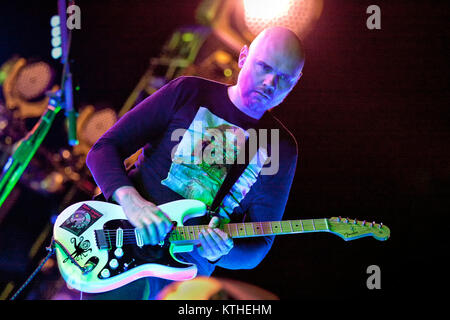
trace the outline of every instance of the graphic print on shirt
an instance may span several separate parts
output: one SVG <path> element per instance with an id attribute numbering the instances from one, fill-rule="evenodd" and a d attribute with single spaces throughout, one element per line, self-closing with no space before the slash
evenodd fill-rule
<path id="1" fill-rule="evenodd" d="M 199 200 L 210 206 L 233 163 L 242 163 L 241 152 L 244 147 L 245 139 L 249 137 L 249 133 L 240 127 L 230 123 L 215 115 L 204 107 L 200 107 L 188 129 L 184 131 L 182 138 L 172 155 L 172 163 L 167 178 L 160 182 L 185 198 Z M 219 212 L 226 220 L 233 210 L 249 191 L 251 187 L 255 182 L 267 158 L 267 152 L 264 148 L 260 148 L 247 167 L 233 186 L 230 193 L 223 200 L 223 209 Z"/>

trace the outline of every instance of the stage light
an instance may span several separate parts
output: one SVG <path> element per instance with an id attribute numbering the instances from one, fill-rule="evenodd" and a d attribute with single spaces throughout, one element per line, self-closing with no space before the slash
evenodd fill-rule
<path id="1" fill-rule="evenodd" d="M 57 59 L 61 57 L 62 55 L 62 51 L 61 47 L 56 47 L 58 48 L 53 48 L 51 52 L 51 55 L 53 59 Z"/>
<path id="2" fill-rule="evenodd" d="M 114 125 L 117 120 L 117 113 L 111 108 L 104 108 L 99 110 L 92 105 L 87 105 L 80 109 L 77 121 L 77 137 L 79 137 L 79 144 L 73 147 L 73 151 L 75 155 L 80 155 L 85 157 L 93 145 L 108 129 Z"/>
<path id="3" fill-rule="evenodd" d="M 210 25 L 219 38 L 232 48 L 235 52 L 239 52 L 243 45 L 248 44 L 265 28 L 273 26 L 281 26 L 289 28 L 297 34 L 300 38 L 304 39 L 310 32 L 319 18 L 323 8 L 323 0 L 204 0 L 198 8 L 196 16 L 198 22 L 203 24 Z"/>
<path id="4" fill-rule="evenodd" d="M 56 72 L 46 61 L 28 61 L 22 57 L 15 60 L 13 67 L 9 68 L 8 75 L 3 84 L 3 92 L 7 108 L 14 111 L 19 118 L 23 119 L 41 116 L 47 107 L 49 98 L 45 95 L 47 91 L 55 92 L 59 88 L 55 83 L 55 78 Z"/>
<path id="5" fill-rule="evenodd" d="M 53 47 L 60 47 L 61 45 L 61 37 L 54 37 L 53 39 L 52 37 L 51 43 Z"/>
<path id="6" fill-rule="evenodd" d="M 52 16 L 50 20 L 50 24 L 52 27 L 56 27 L 60 25 L 60 17 L 57 15 L 53 15 L 55 16 Z"/>
<path id="7" fill-rule="evenodd" d="M 58 15 L 55 15 L 51 17 L 50 24 L 52 28 L 51 31 L 51 35 L 52 37 L 51 42 L 52 46 L 51 55 L 53 59 L 57 59 L 61 57 L 62 56 L 62 52 L 61 43 L 62 45 L 61 32 L 60 19 Z"/>
<path id="8" fill-rule="evenodd" d="M 244 0 L 244 4 L 245 14 L 246 21 L 253 20 L 260 20 L 264 21 L 276 19 L 280 17 L 286 16 L 289 14 L 289 10 L 293 5 L 293 1 L 289 0 L 279 0 L 275 1 L 271 0 Z"/>

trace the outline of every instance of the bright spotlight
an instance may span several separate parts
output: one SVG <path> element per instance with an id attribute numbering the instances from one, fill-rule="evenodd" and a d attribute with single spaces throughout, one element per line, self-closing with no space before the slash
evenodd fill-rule
<path id="1" fill-rule="evenodd" d="M 257 34 L 267 27 L 276 26 L 283 26 L 288 28 L 299 34 L 303 33 L 313 21 L 317 19 L 320 14 L 321 8 L 316 8 L 321 6 L 320 1 L 312 0 L 243 0 L 244 8 L 244 14 L 245 24 L 252 34 Z"/>

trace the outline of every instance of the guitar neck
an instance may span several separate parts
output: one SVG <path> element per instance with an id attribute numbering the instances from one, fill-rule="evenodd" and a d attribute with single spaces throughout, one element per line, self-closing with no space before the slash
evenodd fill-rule
<path id="1" fill-rule="evenodd" d="M 233 238 L 243 238 L 264 236 L 290 234 L 330 231 L 326 217 L 321 219 L 291 220 L 260 222 L 234 223 L 227 224 L 220 228 L 223 231 Z M 201 230 L 209 228 L 207 225 L 198 225 L 194 226 L 187 226 L 177 227 L 172 232 L 169 238 L 170 242 L 193 241 L 198 240 L 198 235 Z"/>

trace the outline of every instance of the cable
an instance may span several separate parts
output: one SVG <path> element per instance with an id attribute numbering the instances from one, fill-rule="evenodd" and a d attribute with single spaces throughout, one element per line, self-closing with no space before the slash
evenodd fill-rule
<path id="1" fill-rule="evenodd" d="M 20 293 L 31 281 L 35 276 L 42 268 L 50 257 L 54 254 L 55 250 L 54 241 L 53 238 L 50 246 L 45 249 L 50 252 L 47 255 L 40 264 L 35 270 L 28 278 L 25 282 L 10 299 L 11 300 L 15 300 L 15 299 Z"/>

